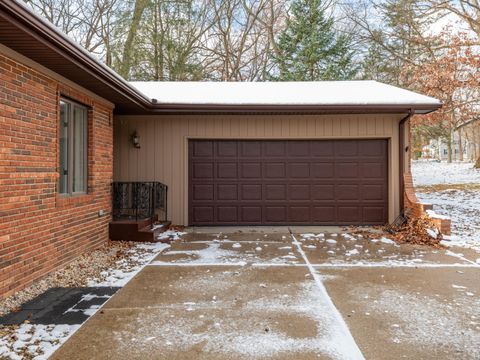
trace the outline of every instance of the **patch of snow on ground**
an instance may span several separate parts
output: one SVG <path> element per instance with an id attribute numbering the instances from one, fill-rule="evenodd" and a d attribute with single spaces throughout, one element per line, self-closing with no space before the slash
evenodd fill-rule
<path id="1" fill-rule="evenodd" d="M 433 205 L 433 210 L 437 216 L 445 216 L 451 218 L 452 224 L 452 236 L 445 237 L 444 244 L 468 247 L 476 250 L 480 252 L 480 189 L 473 187 L 466 186 L 461 189 L 450 189 L 431 191 L 417 191 L 417 196 L 421 202 L 429 203 Z M 412 164 L 412 170 L 414 182 L 417 186 L 427 185 L 450 184 L 480 184 L 480 169 L 473 169 L 473 164 L 469 163 L 445 163 L 421 161 L 414 161 Z"/>
<path id="2" fill-rule="evenodd" d="M 426 229 L 426 230 L 428 234 L 431 238 L 436 239 L 438 235 L 437 231 L 430 229 Z"/>
<path id="3" fill-rule="evenodd" d="M 135 262 L 133 264 L 125 259 L 122 259 L 116 262 L 117 267 L 110 269 L 107 271 L 102 272 L 102 279 L 93 279 L 88 282 L 88 286 L 103 286 L 122 287 L 147 264 L 161 252 L 170 247 L 170 244 L 160 243 L 141 243 L 128 250 L 127 256 L 135 258 Z"/>
<path id="4" fill-rule="evenodd" d="M 316 234 L 312 233 L 307 233 L 299 235 L 301 236 L 301 240 L 312 240 L 321 239 L 325 237 L 325 234 L 323 233 Z"/>
<path id="5" fill-rule="evenodd" d="M 433 204 L 434 211 L 438 214 L 450 217 L 452 222 L 452 235 L 444 238 L 450 241 L 453 245 L 469 247 L 480 251 L 480 190 L 467 189 L 465 190 L 448 190 L 433 192 L 417 192 L 417 196 L 420 201 Z"/>
<path id="6" fill-rule="evenodd" d="M 480 170 L 474 168 L 472 163 L 452 163 L 429 161 L 422 161 L 412 161 L 412 171 L 414 183 L 415 186 L 425 185 L 446 184 L 455 184 L 480 183 Z"/>
<path id="7" fill-rule="evenodd" d="M 351 250 L 350 250 L 346 252 L 346 256 L 351 256 L 360 254 L 358 253 L 360 252 L 356 249 L 353 249 Z"/>
<path id="8" fill-rule="evenodd" d="M 165 262 L 161 261 L 155 261 L 150 264 L 153 265 L 159 265 L 173 263 L 178 265 L 179 264 L 186 263 L 190 265 L 207 264 L 214 264 L 223 263 L 228 264 L 232 263 L 241 264 L 246 264 L 241 253 L 236 252 L 232 250 L 222 249 L 220 243 L 212 242 L 207 244 L 207 248 L 196 250 L 180 250 L 168 251 L 163 254 L 168 255 L 187 255 L 193 257 L 187 258 L 182 258 L 177 260 Z M 234 247 L 235 243 L 232 247 Z"/>
<path id="9" fill-rule="evenodd" d="M 392 240 L 385 237 L 382 237 L 380 240 L 380 242 L 385 243 L 383 244 L 396 245 L 396 243 Z"/>
<path id="10" fill-rule="evenodd" d="M 11 339 L 4 337 L 0 339 L 0 358 L 5 359 L 19 360 L 32 358 L 36 360 L 41 360 L 46 359 L 78 329 L 81 325 L 43 325 L 21 324 L 16 330 L 15 336 L 17 340 L 12 343 Z"/>
<path id="11" fill-rule="evenodd" d="M 167 230 L 167 231 L 160 233 L 157 237 L 158 240 L 165 240 L 170 239 L 176 241 L 174 240 L 179 240 L 181 237 L 182 236 L 186 234 L 185 232 L 181 232 L 176 230 Z"/>

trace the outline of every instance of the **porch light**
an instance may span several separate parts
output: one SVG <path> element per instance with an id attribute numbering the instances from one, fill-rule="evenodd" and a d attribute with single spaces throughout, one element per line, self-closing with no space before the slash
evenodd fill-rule
<path id="1" fill-rule="evenodd" d="M 132 136 L 132 142 L 135 148 L 139 148 L 141 147 L 140 144 L 140 139 L 138 134 L 137 131 L 135 131 Z"/>

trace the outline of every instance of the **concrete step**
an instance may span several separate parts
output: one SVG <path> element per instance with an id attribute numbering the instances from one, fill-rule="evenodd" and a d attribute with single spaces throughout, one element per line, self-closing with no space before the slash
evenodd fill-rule
<path id="1" fill-rule="evenodd" d="M 158 235 L 168 229 L 171 223 L 172 222 L 157 222 L 156 219 L 141 219 L 139 220 L 115 220 L 109 223 L 109 236 L 111 240 L 136 241 L 155 242 Z"/>

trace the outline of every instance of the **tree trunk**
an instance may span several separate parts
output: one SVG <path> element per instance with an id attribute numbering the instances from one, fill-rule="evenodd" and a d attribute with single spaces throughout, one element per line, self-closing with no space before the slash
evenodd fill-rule
<path id="1" fill-rule="evenodd" d="M 128 80 L 128 76 L 129 74 L 132 61 L 132 55 L 134 51 L 133 45 L 138 29 L 143 13 L 148 3 L 148 0 L 136 0 L 132 19 L 128 33 L 128 35 L 124 45 L 123 53 L 122 62 L 119 68 L 119 74 L 124 78 Z"/>
<path id="2" fill-rule="evenodd" d="M 447 139 L 448 158 L 448 163 L 452 163 L 452 139 L 453 135 L 451 130 Z"/>
<path id="3" fill-rule="evenodd" d="M 476 159 L 480 158 L 480 132 L 476 126 L 473 130 L 473 142 L 475 145 L 475 159 Z"/>
<path id="4" fill-rule="evenodd" d="M 458 146 L 459 154 L 459 159 L 460 161 L 464 161 L 463 150 L 463 145 L 462 140 L 463 142 L 462 135 L 462 129 L 460 129 L 458 130 L 458 134 L 459 148 Z"/>
<path id="5" fill-rule="evenodd" d="M 474 166 L 475 168 L 480 169 L 480 155 L 477 159 L 477 160 Z"/>

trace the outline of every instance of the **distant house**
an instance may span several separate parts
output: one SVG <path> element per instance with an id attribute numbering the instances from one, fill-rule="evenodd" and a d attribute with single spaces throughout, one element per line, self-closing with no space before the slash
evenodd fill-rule
<path id="1" fill-rule="evenodd" d="M 442 106 L 438 100 L 391 86 L 371 81 L 286 83 L 130 83 L 96 60 L 56 29 L 13 0 L 2 0 L 0 4 L 0 270 L 0 292 L 3 296 L 13 293 L 80 254 L 96 247 L 108 239 L 111 220 L 124 215 L 137 226 L 155 210 L 178 225 L 199 225 L 382 224 L 393 221 L 411 201 L 404 190 L 411 190 L 409 158 L 409 116 L 433 111 Z"/>
<path id="2" fill-rule="evenodd" d="M 462 130 L 462 136 L 459 136 L 458 131 L 453 134 L 451 147 L 452 155 L 452 161 L 462 161 L 475 162 L 480 154 L 480 150 L 477 144 L 477 140 L 480 133 L 477 135 L 478 130 L 473 127 L 467 127 Z M 447 142 L 440 138 L 430 140 L 428 144 L 423 147 L 422 152 L 422 158 L 429 159 L 434 159 L 442 161 L 448 161 L 449 157 L 448 154 L 449 152 Z M 464 156 L 460 156 L 462 152 Z"/>

